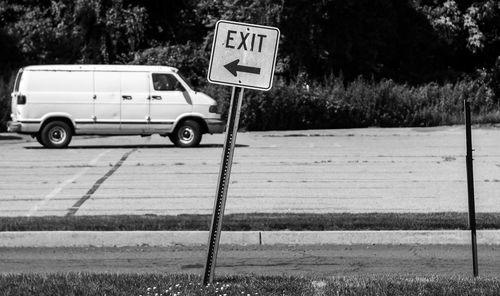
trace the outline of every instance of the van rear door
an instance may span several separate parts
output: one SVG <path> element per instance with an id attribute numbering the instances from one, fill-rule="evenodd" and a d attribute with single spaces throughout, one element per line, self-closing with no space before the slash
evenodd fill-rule
<path id="1" fill-rule="evenodd" d="M 23 76 L 22 80 L 26 79 L 26 85 L 20 88 L 21 93 L 26 96 L 26 107 L 30 106 L 26 112 L 28 117 L 23 119 L 34 120 L 40 120 L 48 114 L 65 114 L 69 115 L 71 119 L 77 123 L 77 129 L 80 124 L 92 124 L 93 108 L 93 73 L 90 71 L 70 71 L 48 70 L 25 70 Z"/>
<path id="2" fill-rule="evenodd" d="M 121 72 L 121 133 L 147 133 L 149 116 L 149 78 L 147 72 Z"/>
<path id="3" fill-rule="evenodd" d="M 23 70 L 23 68 L 21 68 L 18 72 L 16 78 L 13 91 L 12 90 L 11 97 L 11 118 L 13 121 L 17 121 L 17 98 L 19 94 L 19 90 L 20 82 L 22 76 Z"/>

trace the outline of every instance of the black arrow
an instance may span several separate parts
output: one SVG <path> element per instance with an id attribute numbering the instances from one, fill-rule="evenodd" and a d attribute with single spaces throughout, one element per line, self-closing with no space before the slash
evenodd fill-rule
<path id="1" fill-rule="evenodd" d="M 238 71 L 240 72 L 244 72 L 252 74 L 260 74 L 260 72 L 261 68 L 245 66 L 241 65 L 238 64 L 240 60 L 238 59 L 236 59 L 236 60 L 225 65 L 224 66 L 232 75 L 236 77 Z"/>

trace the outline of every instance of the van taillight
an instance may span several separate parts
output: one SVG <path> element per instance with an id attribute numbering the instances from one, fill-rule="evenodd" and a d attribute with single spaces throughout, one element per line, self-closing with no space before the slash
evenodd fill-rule
<path id="1" fill-rule="evenodd" d="M 18 95 L 17 98 L 17 103 L 18 105 L 22 105 L 26 104 L 26 96 L 24 95 Z"/>

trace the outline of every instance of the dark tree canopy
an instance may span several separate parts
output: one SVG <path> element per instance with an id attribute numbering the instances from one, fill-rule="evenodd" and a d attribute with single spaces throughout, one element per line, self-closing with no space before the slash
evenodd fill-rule
<path id="1" fill-rule="evenodd" d="M 291 80 L 303 74 L 312 79 L 319 79 L 331 75 L 342 75 L 348 82 L 361 76 L 371 79 L 391 78 L 401 82 L 416 83 L 452 80 L 465 75 L 474 75 L 478 68 L 493 74 L 500 54 L 500 3 L 495 0 L 352 0 L 348 1 L 334 0 L 317 1 L 301 0 L 276 1 L 266 0 L 173 0 L 169 1 L 155 0 L 0 0 L 0 37 L 3 55 L 0 62 L 6 76 L 14 68 L 27 64 L 50 63 L 130 63 L 139 57 L 143 60 L 155 60 L 144 56 L 162 48 L 171 53 L 182 47 L 184 53 L 198 55 L 195 63 L 198 68 L 209 52 L 215 21 L 222 19 L 276 26 L 280 28 L 282 35 L 279 52 L 278 75 Z M 193 57 L 177 58 L 173 60 L 182 60 L 186 69 Z"/>

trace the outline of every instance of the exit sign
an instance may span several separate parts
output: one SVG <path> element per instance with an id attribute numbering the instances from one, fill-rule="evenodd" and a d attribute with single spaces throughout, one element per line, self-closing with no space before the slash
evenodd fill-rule
<path id="1" fill-rule="evenodd" d="M 222 20 L 217 22 L 213 43 L 208 73 L 208 80 L 212 83 L 241 87 L 260 90 L 269 90 L 272 86 L 280 33 L 279 28 L 258 25 L 234 22 Z"/>

